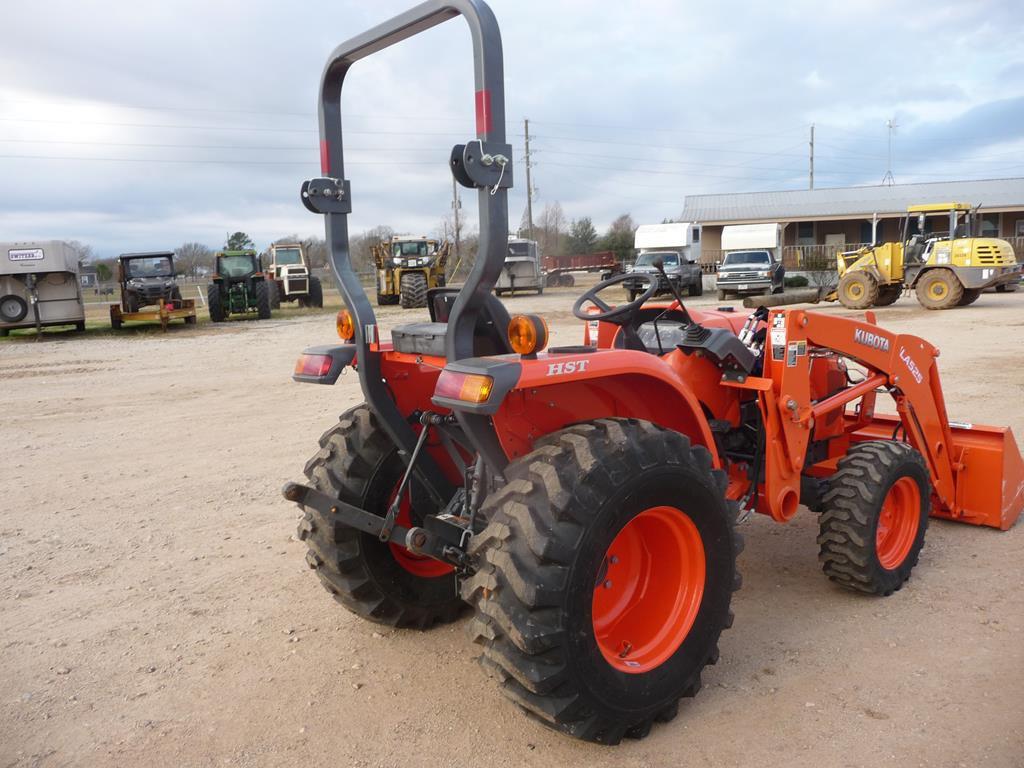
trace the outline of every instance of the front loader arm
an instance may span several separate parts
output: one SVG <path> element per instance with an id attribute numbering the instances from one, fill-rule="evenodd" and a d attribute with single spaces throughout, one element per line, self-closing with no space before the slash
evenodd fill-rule
<path id="1" fill-rule="evenodd" d="M 906 441 L 924 456 L 941 511 L 955 518 L 960 512 L 956 491 L 957 458 L 951 454 L 953 444 L 937 366 L 938 349 L 916 336 L 892 333 L 875 325 L 871 315 L 866 322 L 801 310 L 781 310 L 769 313 L 763 375 L 730 384 L 757 392 L 765 430 L 764 500 L 772 517 L 783 522 L 793 516 L 798 504 L 801 478 L 815 421 L 860 399 L 860 411 L 850 430 L 865 426 L 873 417 L 875 390 L 887 388 L 895 400 Z M 814 348 L 829 350 L 856 361 L 867 369 L 867 379 L 819 401 L 810 400 L 810 358 Z"/>

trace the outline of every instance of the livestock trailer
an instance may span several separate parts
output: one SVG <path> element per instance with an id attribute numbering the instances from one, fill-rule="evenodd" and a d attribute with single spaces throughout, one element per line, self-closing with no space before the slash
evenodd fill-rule
<path id="1" fill-rule="evenodd" d="M 37 242 L 10 242 L 0 244 L 0 336 L 7 336 L 11 330 L 22 328 L 41 328 L 47 326 L 74 325 L 78 331 L 84 331 L 85 323 L 84 306 L 80 283 L 80 266 L 77 254 L 67 243 L 60 241 L 41 241 Z"/>

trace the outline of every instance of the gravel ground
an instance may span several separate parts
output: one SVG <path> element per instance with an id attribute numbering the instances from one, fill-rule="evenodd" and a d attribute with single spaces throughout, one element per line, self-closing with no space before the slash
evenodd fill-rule
<path id="1" fill-rule="evenodd" d="M 298 387 L 289 377 L 298 350 L 333 338 L 333 318 L 320 314 L 123 336 L 59 334 L 0 343 L 0 443 L 3 447 L 0 525 L 0 765 L 148 765 L 555 766 L 1021 766 L 1024 762 L 1024 525 L 1006 533 L 933 520 L 920 564 L 907 588 L 884 600 L 850 594 L 830 585 L 818 568 L 815 517 L 805 510 L 785 526 L 760 517 L 745 523 L 744 587 L 735 597 L 736 626 L 721 639 L 722 660 L 705 674 L 705 690 L 646 740 L 611 749 L 579 743 L 542 728 L 510 706 L 478 668 L 462 622 L 425 633 L 388 630 L 359 621 L 333 602 L 304 564 L 304 546 L 292 537 L 298 511 L 278 495 L 283 482 L 297 478 L 320 433 L 361 398 L 356 377 L 347 375 L 334 387 Z M 1024 294 L 987 295 L 971 308 L 927 313 L 908 297 L 878 314 L 884 326 L 925 336 L 943 349 L 940 364 L 951 418 L 1009 426 L 1024 438 Z M 578 342 L 582 327 L 567 313 L 576 290 L 509 299 L 511 309 L 543 311 L 551 321 L 555 343 Z M 419 319 L 421 311 L 383 310 L 382 326 Z"/>

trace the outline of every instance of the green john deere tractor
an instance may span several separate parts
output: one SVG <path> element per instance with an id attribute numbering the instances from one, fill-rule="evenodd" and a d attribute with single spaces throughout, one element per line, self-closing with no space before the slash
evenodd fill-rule
<path id="1" fill-rule="evenodd" d="M 271 296 L 270 285 L 266 279 L 261 260 L 256 251 L 252 250 L 222 251 L 216 255 L 215 273 L 208 287 L 207 300 L 210 319 L 214 322 L 224 322 L 229 315 L 256 312 L 258 319 L 268 319 L 271 315 Z"/>

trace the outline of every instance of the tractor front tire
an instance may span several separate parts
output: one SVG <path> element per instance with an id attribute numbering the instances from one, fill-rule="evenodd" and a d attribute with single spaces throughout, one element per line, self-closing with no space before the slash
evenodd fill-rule
<path id="1" fill-rule="evenodd" d="M 256 283 L 254 291 L 258 319 L 269 319 L 271 316 L 271 301 L 269 285 L 266 281 L 261 281 Z"/>
<path id="2" fill-rule="evenodd" d="M 942 310 L 952 308 L 959 305 L 964 292 L 964 287 L 954 272 L 948 269 L 929 269 L 920 278 L 915 287 L 918 300 L 921 305 L 930 310 Z"/>
<path id="3" fill-rule="evenodd" d="M 342 524 L 333 517 L 306 507 L 296 535 L 308 544 L 307 563 L 338 602 L 364 619 L 391 626 L 425 629 L 437 623 L 454 621 L 466 606 L 459 597 L 455 572 L 443 562 L 416 555 L 401 547 Z M 365 403 L 342 414 L 338 423 L 320 438 L 320 450 L 305 466 L 305 474 L 317 490 L 380 516 L 385 515 L 406 469 L 396 447 Z M 423 524 L 415 508 L 403 502 L 397 520 L 399 525 Z"/>
<path id="4" fill-rule="evenodd" d="M 506 467 L 507 484 L 486 500 L 481 512 L 488 526 L 471 541 L 470 554 L 478 571 L 463 583 L 462 595 L 476 609 L 469 630 L 482 649 L 481 664 L 500 684 L 505 695 L 546 725 L 580 739 L 607 744 L 646 736 L 654 722 L 667 722 L 677 715 L 679 699 L 699 692 L 703 667 L 717 662 L 719 635 L 732 624 L 731 599 L 740 582 L 735 563 L 743 544 L 735 529 L 737 505 L 725 499 L 726 474 L 713 468 L 710 454 L 683 435 L 642 420 L 602 419 L 569 427 L 538 440 L 533 451 Z"/>
<path id="5" fill-rule="evenodd" d="M 323 291 L 321 282 L 318 277 L 310 276 L 308 282 L 308 294 L 306 298 L 306 306 L 321 308 L 323 307 Z"/>
<path id="6" fill-rule="evenodd" d="M 981 289 L 964 289 L 963 294 L 957 305 L 958 306 L 962 307 L 970 305 L 977 301 L 981 294 Z"/>
<path id="7" fill-rule="evenodd" d="M 226 320 L 227 314 L 223 302 L 220 288 L 216 283 L 212 283 L 208 286 L 207 293 L 207 305 L 211 321 L 216 322 L 222 322 Z"/>
<path id="8" fill-rule="evenodd" d="M 418 308 L 426 306 L 427 282 L 425 275 L 421 272 L 406 272 L 401 275 L 400 282 L 400 301 L 402 308 Z"/>
<path id="9" fill-rule="evenodd" d="M 851 590 L 886 596 L 901 588 L 916 564 L 924 542 L 930 508 L 931 489 L 927 467 L 921 454 L 906 443 L 886 440 L 859 442 L 840 460 L 822 501 L 823 512 L 820 519 L 819 559 L 829 579 Z"/>
<path id="10" fill-rule="evenodd" d="M 839 300 L 843 306 L 849 309 L 866 309 L 877 303 L 880 289 L 877 281 L 870 273 L 860 270 L 848 272 L 843 275 L 838 284 L 837 290 Z"/>

